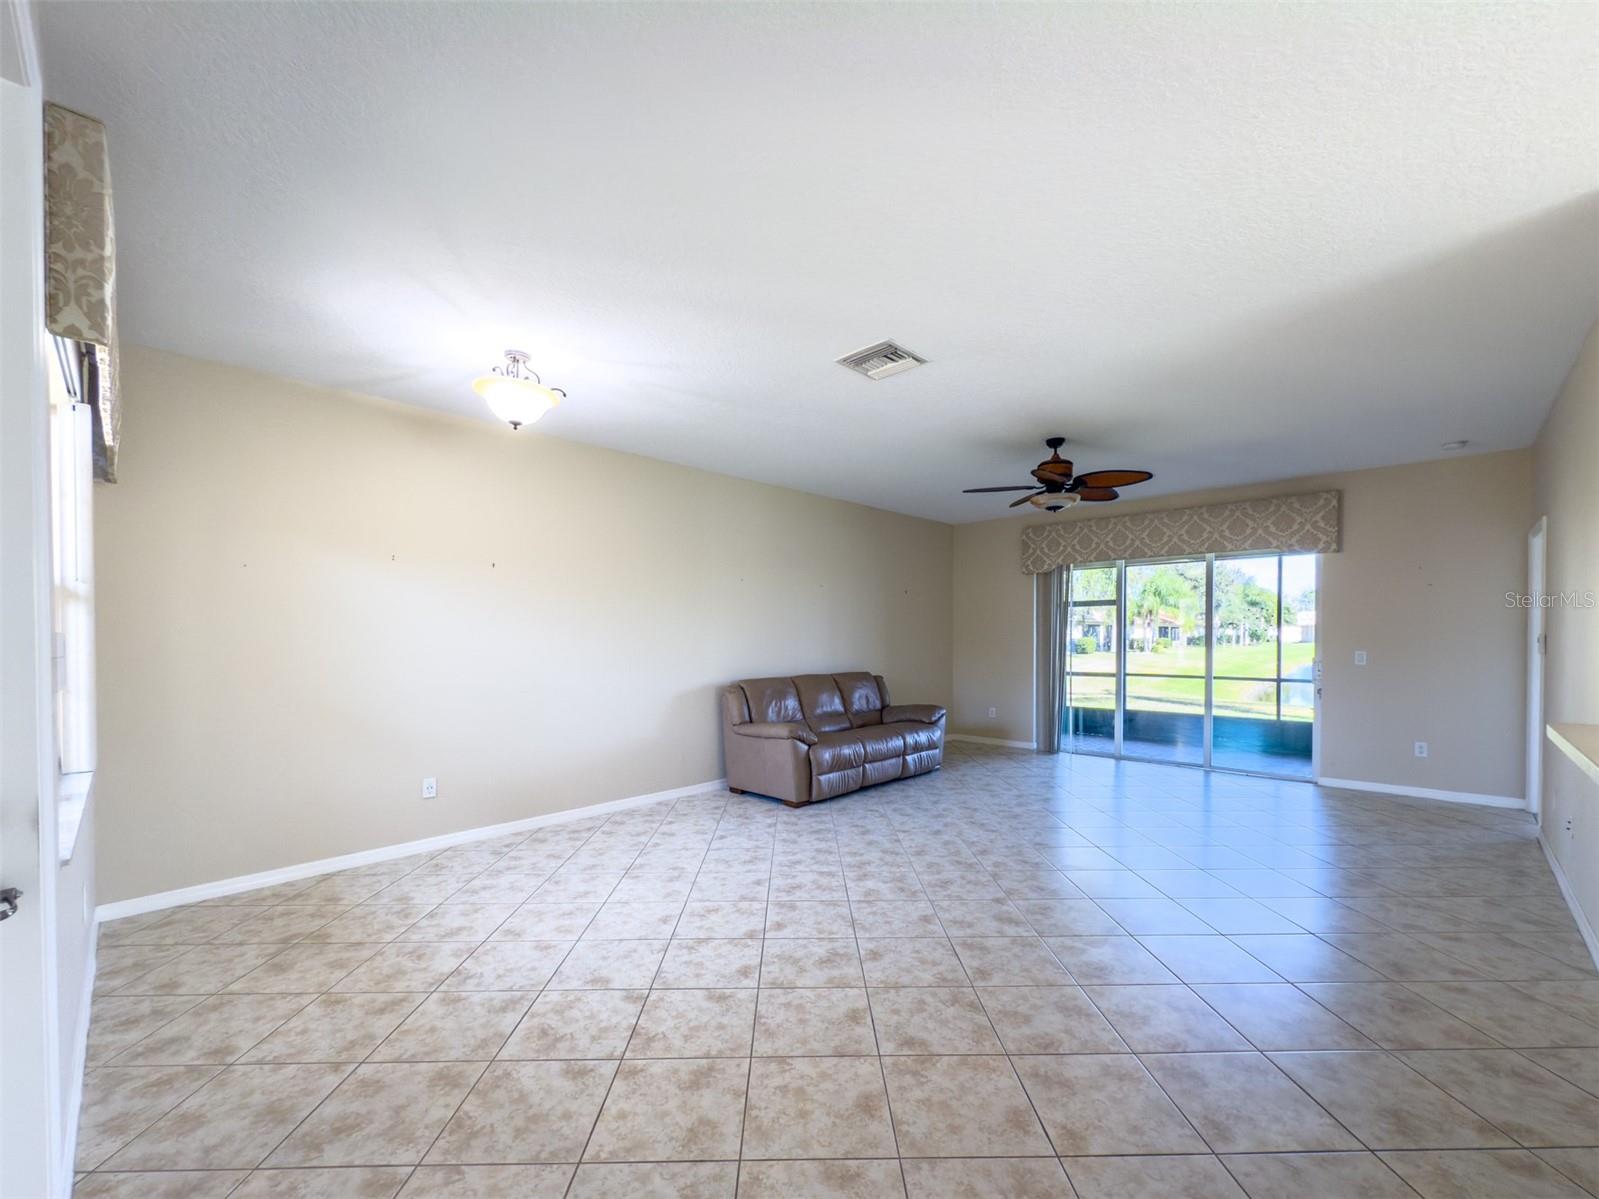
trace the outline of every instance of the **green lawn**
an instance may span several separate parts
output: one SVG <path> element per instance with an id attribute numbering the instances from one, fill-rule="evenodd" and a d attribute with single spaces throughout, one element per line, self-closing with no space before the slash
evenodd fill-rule
<path id="1" fill-rule="evenodd" d="M 1141 651 L 1128 654 L 1128 705 L 1131 710 L 1183 712 L 1202 716 L 1204 708 L 1204 648 L 1193 646 L 1150 653 Z M 1233 675 L 1273 677 L 1276 672 L 1276 645 L 1269 643 L 1248 646 L 1223 645 L 1215 647 L 1215 714 L 1272 719 L 1276 717 L 1275 685 L 1223 677 Z M 1071 685 L 1073 706 L 1109 708 L 1114 706 L 1114 679 L 1074 679 Z M 1312 644 L 1294 643 L 1283 645 L 1283 676 L 1309 680 L 1315 650 Z M 1291 720 L 1311 720 L 1312 710 L 1305 687 L 1293 687 L 1284 695 L 1282 717 Z M 1069 667 L 1072 671 L 1115 672 L 1114 654 L 1070 654 Z M 1187 676 L 1179 678 L 1138 678 L 1144 672 Z"/>

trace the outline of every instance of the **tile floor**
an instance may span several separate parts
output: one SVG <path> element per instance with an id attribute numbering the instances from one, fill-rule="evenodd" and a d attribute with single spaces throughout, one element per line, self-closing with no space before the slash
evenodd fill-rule
<path id="1" fill-rule="evenodd" d="M 1386 1197 L 1525 1199 L 1599 1194 L 1599 982 L 1523 814 L 1318 790 L 1310 785 L 953 745 L 944 771 L 794 812 L 768 800 L 711 793 L 120 921 L 103 928 L 78 1160 L 77 1196 L 177 1199 L 671 1196 Z"/>

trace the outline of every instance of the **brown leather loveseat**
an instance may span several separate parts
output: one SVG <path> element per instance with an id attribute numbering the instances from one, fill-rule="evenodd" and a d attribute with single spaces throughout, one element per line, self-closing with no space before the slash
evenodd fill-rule
<path id="1" fill-rule="evenodd" d="M 932 705 L 890 705 L 884 678 L 864 671 L 851 673 L 742 680 L 723 689 L 722 704 L 728 786 L 735 794 L 747 791 L 779 798 L 791 806 L 832 798 L 873 784 L 930 772 L 941 766 L 946 709 Z"/>

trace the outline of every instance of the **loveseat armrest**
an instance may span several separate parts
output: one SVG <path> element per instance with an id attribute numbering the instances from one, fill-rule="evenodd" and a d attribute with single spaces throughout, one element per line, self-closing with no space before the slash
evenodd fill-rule
<path id="1" fill-rule="evenodd" d="M 946 710 L 943 706 L 920 704 L 909 705 L 891 705 L 882 709 L 882 718 L 885 723 L 905 721 L 927 724 L 937 724 L 946 718 Z"/>
<path id="2" fill-rule="evenodd" d="M 815 745 L 818 739 L 815 733 L 804 724 L 796 722 L 747 722 L 733 727 L 733 732 L 740 736 L 771 740 L 795 740 L 807 745 Z"/>

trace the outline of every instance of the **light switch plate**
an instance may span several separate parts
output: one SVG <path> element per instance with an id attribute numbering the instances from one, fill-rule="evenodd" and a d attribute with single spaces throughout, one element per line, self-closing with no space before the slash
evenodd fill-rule
<path id="1" fill-rule="evenodd" d="M 1367 651 L 1361 650 L 1354 651 L 1354 664 L 1358 666 L 1365 666 L 1367 663 Z"/>
<path id="2" fill-rule="evenodd" d="M 433 798 L 437 796 L 437 778 L 423 778 L 422 784 L 421 795 L 423 799 Z"/>

